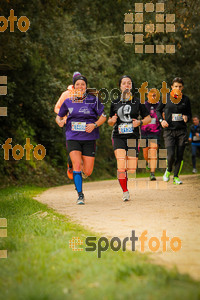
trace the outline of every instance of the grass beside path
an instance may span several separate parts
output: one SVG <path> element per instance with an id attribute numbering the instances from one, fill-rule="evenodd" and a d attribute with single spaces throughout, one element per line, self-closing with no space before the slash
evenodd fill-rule
<path id="1" fill-rule="evenodd" d="M 103 253 L 99 260 L 96 252 L 74 252 L 69 247 L 69 240 L 76 236 L 85 241 L 86 236 L 97 236 L 93 233 L 89 232 L 78 226 L 69 222 L 67 218 L 56 213 L 42 204 L 31 198 L 45 189 L 34 187 L 24 187 L 22 188 L 9 188 L 0 190 L 0 218 L 6 218 L 8 223 L 8 237 L 0 238 L 0 249 L 8 249 L 8 259 L 0 258 L 0 298 L 6 300 L 14 299 L 37 300 L 50 299 L 54 300 L 65 299 L 165 299 L 200 299 L 200 287 L 199 282 L 195 282 L 188 275 L 181 275 L 175 270 L 169 271 L 162 267 L 150 264 L 146 256 L 135 252 L 114 252 L 110 250 Z"/>

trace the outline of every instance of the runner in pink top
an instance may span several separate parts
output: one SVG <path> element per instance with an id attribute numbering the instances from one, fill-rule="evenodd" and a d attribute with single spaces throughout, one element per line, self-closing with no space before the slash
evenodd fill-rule
<path id="1" fill-rule="evenodd" d="M 147 99 L 149 100 L 145 102 L 145 105 L 150 115 L 151 119 L 151 123 L 141 126 L 141 131 L 142 139 L 145 139 L 146 146 L 143 149 L 143 154 L 144 158 L 148 164 L 146 168 L 148 171 L 150 168 L 150 180 L 152 181 L 156 180 L 155 174 L 155 170 L 157 165 L 157 151 L 160 141 L 161 127 L 156 113 L 156 109 L 158 106 L 159 99 L 157 103 L 151 101 L 151 99 Z M 151 98 L 155 99 L 155 94 L 153 94 Z"/>
<path id="2" fill-rule="evenodd" d="M 74 92 L 74 87 L 73 85 L 69 85 L 66 91 L 62 93 L 55 106 L 54 111 L 57 115 L 58 114 L 61 107 L 63 103 L 67 98 L 71 98 L 73 96 Z M 73 81 L 75 77 L 81 75 L 81 73 L 79 72 L 74 72 L 73 75 Z M 66 121 L 67 117 L 63 118 L 63 123 L 66 124 Z"/>

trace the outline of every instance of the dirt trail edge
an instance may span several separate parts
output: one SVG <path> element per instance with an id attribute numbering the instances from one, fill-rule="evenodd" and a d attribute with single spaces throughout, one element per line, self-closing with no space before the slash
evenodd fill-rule
<path id="1" fill-rule="evenodd" d="M 157 178 L 157 182 L 150 182 L 146 179 L 129 180 L 129 189 L 131 197 L 131 201 L 124 203 L 122 200 L 122 193 L 117 180 L 84 183 L 84 192 L 86 200 L 86 205 L 82 206 L 76 205 L 77 195 L 73 185 L 51 188 L 35 198 L 42 203 L 46 204 L 60 213 L 69 217 L 72 221 L 82 225 L 86 228 L 110 239 L 117 236 L 121 239 L 131 236 L 133 230 L 135 230 L 135 235 L 139 237 L 143 231 L 147 230 L 147 241 L 145 241 L 145 250 L 149 253 L 154 262 L 170 267 L 176 266 L 181 273 L 188 273 L 195 279 L 200 280 L 200 179 L 199 175 L 194 175 L 188 176 L 180 176 L 183 181 L 183 185 L 176 186 L 172 184 L 172 179 L 167 183 L 163 183 L 161 178 Z M 182 247 L 178 252 L 172 252 L 170 245 L 170 240 L 174 237 L 178 237 L 181 239 Z M 148 245 L 150 237 L 157 237 L 160 242 L 160 248 L 155 252 L 150 251 Z M 169 240 L 166 253 L 162 251 L 163 242 L 160 240 L 164 230 L 166 230 Z M 141 244 L 139 240 L 136 243 L 136 250 L 141 251 Z M 174 243 L 175 247 L 179 244 Z M 129 250 L 131 244 L 129 242 Z"/>

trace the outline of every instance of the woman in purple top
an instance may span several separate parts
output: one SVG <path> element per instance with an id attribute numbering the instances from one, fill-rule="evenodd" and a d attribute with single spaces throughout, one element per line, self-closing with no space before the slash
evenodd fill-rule
<path id="1" fill-rule="evenodd" d="M 93 170 L 95 157 L 96 139 L 99 139 L 99 131 L 98 127 L 106 121 L 106 116 L 104 112 L 104 107 L 98 99 L 94 95 L 86 93 L 87 83 L 87 78 L 81 75 L 76 77 L 74 82 L 75 94 L 73 97 L 69 98 L 64 101 L 56 118 L 57 125 L 62 126 L 62 118 L 68 114 L 66 126 L 66 140 L 67 146 L 73 167 L 73 177 L 78 196 L 77 204 L 84 204 L 84 195 L 82 189 L 82 175 L 87 176 L 91 175 Z M 80 97 L 76 97 L 77 94 Z"/>
<path id="2" fill-rule="evenodd" d="M 150 115 L 151 119 L 151 123 L 141 126 L 141 131 L 142 139 L 146 139 L 146 146 L 143 150 L 143 154 L 144 158 L 148 163 L 147 169 L 151 168 L 150 169 L 151 173 L 150 174 L 150 180 L 152 181 L 156 180 L 155 173 L 155 171 L 157 163 L 157 151 L 160 139 L 161 129 L 160 123 L 157 116 L 156 111 L 156 109 L 159 103 L 159 99 L 157 103 L 156 102 L 156 93 L 154 93 L 152 88 L 152 92 L 149 92 L 148 97 L 148 101 L 145 102 L 145 105 Z"/>

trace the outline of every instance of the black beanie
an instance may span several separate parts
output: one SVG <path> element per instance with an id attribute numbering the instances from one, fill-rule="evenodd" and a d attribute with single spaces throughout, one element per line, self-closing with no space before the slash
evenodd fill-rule
<path id="1" fill-rule="evenodd" d="M 129 75 L 123 75 L 119 80 L 119 88 L 121 86 L 121 82 L 123 78 L 129 78 L 130 79 L 132 83 L 132 87 L 131 91 L 134 95 L 135 86 L 134 88 L 134 83 L 132 79 Z"/>
<path id="2" fill-rule="evenodd" d="M 79 80 L 83 80 L 86 84 L 87 87 L 87 78 L 85 76 L 81 75 L 74 77 L 73 80 L 73 85 L 75 85 L 76 81 Z"/>

